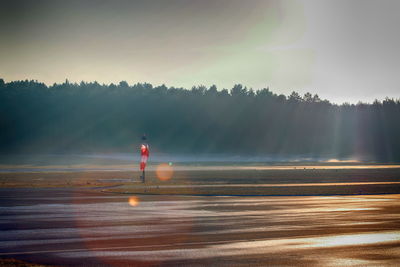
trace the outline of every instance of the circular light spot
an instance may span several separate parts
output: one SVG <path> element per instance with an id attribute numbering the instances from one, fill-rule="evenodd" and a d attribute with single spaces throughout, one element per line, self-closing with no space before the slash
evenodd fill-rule
<path id="1" fill-rule="evenodd" d="M 131 196 L 129 199 L 129 205 L 133 206 L 137 206 L 139 203 L 139 198 L 135 196 Z"/>
<path id="2" fill-rule="evenodd" d="M 169 164 L 163 163 L 159 165 L 158 165 L 156 169 L 156 174 L 157 178 L 161 180 L 162 181 L 166 181 L 172 178 L 173 174 L 173 168 Z"/>

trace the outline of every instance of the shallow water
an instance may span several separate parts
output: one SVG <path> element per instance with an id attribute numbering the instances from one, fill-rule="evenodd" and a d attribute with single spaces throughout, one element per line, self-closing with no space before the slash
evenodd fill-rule
<path id="1" fill-rule="evenodd" d="M 91 191 L 64 189 L 0 189 L 0 227 L 1 231 L 0 256 L 48 264 L 83 266 L 91 265 L 110 266 L 142 265 L 147 266 L 167 266 L 200 264 L 213 266 L 258 265 L 291 266 L 392 266 L 400 260 L 400 195 L 368 196 L 320 196 L 298 197 L 212 197 L 168 196 L 125 196 L 101 194 Z"/>

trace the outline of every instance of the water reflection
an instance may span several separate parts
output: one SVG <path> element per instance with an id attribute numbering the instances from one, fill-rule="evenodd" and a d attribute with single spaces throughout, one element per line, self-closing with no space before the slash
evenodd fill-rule
<path id="1" fill-rule="evenodd" d="M 400 231 L 393 231 L 391 232 L 382 232 L 363 234 L 359 234 L 341 235 L 320 237 L 318 238 L 313 238 L 308 246 L 319 247 L 347 246 L 358 245 L 362 245 L 378 243 L 395 242 L 400 242 Z"/>
<path id="2" fill-rule="evenodd" d="M 147 196 L 140 208 L 136 209 L 131 218 L 136 225 L 151 221 L 153 230 L 152 235 L 146 237 L 134 246 L 120 247 L 112 251 L 94 246 L 91 257 L 105 257 L 112 261 L 122 256 L 126 259 L 152 261 L 157 260 L 157 264 L 176 261 L 201 262 L 216 258 L 239 259 L 249 257 L 259 259 L 267 257 L 286 259 L 287 252 L 293 255 L 299 254 L 309 266 L 336 266 L 340 262 L 349 266 L 363 262 L 365 266 L 376 262 L 363 259 L 348 258 L 367 254 L 362 249 L 369 245 L 379 255 L 382 246 L 391 245 L 399 248 L 400 230 L 399 196 L 380 196 L 308 197 L 184 197 L 176 199 L 172 197 L 159 202 L 157 196 Z M 89 257 L 87 252 L 73 253 L 61 253 L 62 257 Z M 400 256 L 394 251 L 387 261 L 380 262 L 380 265 L 393 264 L 391 259 Z M 318 258 L 321 249 L 329 249 L 329 252 Z M 347 254 L 343 254 L 343 247 L 346 247 Z M 176 238 L 183 234 L 185 238 Z"/>
<path id="3" fill-rule="evenodd" d="M 36 259 L 46 258 L 72 265 L 79 264 L 94 265 L 100 263 L 110 266 L 142 265 L 147 266 L 170 265 L 227 265 L 231 266 L 255 262 L 259 265 L 274 265 L 338 266 L 365 265 L 393 266 L 400 258 L 400 195 L 375 196 L 295 197 L 227 197 L 139 196 L 118 196 L 102 195 L 89 196 L 82 194 L 75 195 L 73 203 L 66 198 L 46 196 L 42 194 L 36 199 L 25 197 L 24 202 L 14 206 L 0 206 L 2 233 L 0 244 L 0 256 L 35 255 Z"/>

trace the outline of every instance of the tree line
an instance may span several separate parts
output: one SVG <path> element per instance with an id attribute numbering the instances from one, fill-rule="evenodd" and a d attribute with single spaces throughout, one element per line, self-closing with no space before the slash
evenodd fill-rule
<path id="1" fill-rule="evenodd" d="M 255 91 L 239 84 L 230 89 L 218 90 L 216 86 L 195 86 L 190 89 L 152 85 L 148 83 L 138 83 L 130 86 L 125 80 L 117 84 L 106 85 L 95 82 L 70 83 L 67 79 L 63 84 L 46 85 L 40 82 L 31 80 L 5 82 L 0 78 L 0 147 L 3 154 L 14 153 L 126 152 L 131 151 L 140 143 L 140 136 L 145 132 L 153 151 L 167 153 L 210 153 L 242 155 L 298 156 L 311 158 L 330 157 L 343 159 L 352 158 L 380 161 L 400 161 L 400 100 L 387 98 L 381 102 L 377 100 L 372 103 L 345 104 L 337 105 L 309 93 L 302 96 L 294 91 L 288 96 L 274 93 L 267 88 Z"/>

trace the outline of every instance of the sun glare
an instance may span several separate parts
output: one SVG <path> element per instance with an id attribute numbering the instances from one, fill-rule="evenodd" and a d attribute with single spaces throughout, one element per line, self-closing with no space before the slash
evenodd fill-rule
<path id="1" fill-rule="evenodd" d="M 173 174 L 173 169 L 172 164 L 169 164 L 163 163 L 159 165 L 158 165 L 156 169 L 156 175 L 158 179 L 162 181 L 166 181 L 172 178 Z"/>
<path id="2" fill-rule="evenodd" d="M 132 207 L 138 206 L 139 202 L 139 198 L 135 196 L 131 196 L 129 199 L 129 205 L 134 206 Z"/>
<path id="3" fill-rule="evenodd" d="M 335 158 L 327 160 L 324 162 L 329 163 L 358 163 L 361 162 L 355 159 L 343 160 L 336 159 Z"/>

